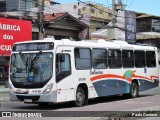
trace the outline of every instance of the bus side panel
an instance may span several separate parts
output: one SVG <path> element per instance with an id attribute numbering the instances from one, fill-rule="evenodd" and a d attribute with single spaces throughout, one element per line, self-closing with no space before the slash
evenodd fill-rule
<path id="1" fill-rule="evenodd" d="M 160 86 L 159 85 L 159 69 L 158 58 L 158 54 L 156 50 L 155 54 L 156 52 L 156 58 L 155 56 L 156 62 L 156 67 L 147 67 L 145 73 L 146 71 L 147 78 L 145 79 L 146 78 L 142 79 L 138 79 L 140 84 L 139 89 L 141 91 L 147 90 L 153 88 Z M 152 57 L 151 59 L 153 59 Z"/>
<path id="2" fill-rule="evenodd" d="M 127 80 L 126 78 L 126 74 L 127 74 L 127 76 L 129 71 L 129 76 L 130 76 L 132 72 L 130 71 L 132 70 L 124 69 L 109 69 L 109 73 L 102 72 L 105 74 L 96 75 L 92 76 L 91 81 L 92 81 L 96 91 L 99 97 L 100 96 L 106 96 L 122 94 L 129 93 L 130 91 L 131 82 L 131 78 Z"/>
<path id="3" fill-rule="evenodd" d="M 93 98 L 98 97 L 97 93 L 94 86 L 93 85 L 92 81 L 90 79 L 90 70 L 76 70 L 75 68 L 73 75 L 74 73 L 74 85 L 76 89 L 77 89 L 79 85 L 83 84 L 87 85 L 88 91 L 88 98 Z M 76 95 L 76 90 L 75 93 Z"/>
<path id="4" fill-rule="evenodd" d="M 114 79 L 110 79 L 108 80 L 103 80 L 93 83 L 94 86 L 99 97 L 100 96 L 107 96 L 121 94 L 129 93 L 130 84 L 128 82 L 121 80 Z"/>
<path id="5" fill-rule="evenodd" d="M 159 86 L 159 80 L 155 79 L 152 80 L 154 81 L 150 81 L 139 79 L 138 80 L 140 84 L 139 89 L 139 91 L 143 91 L 154 88 Z"/>
<path id="6" fill-rule="evenodd" d="M 75 90 L 71 89 L 65 89 L 67 90 L 63 89 L 62 90 L 58 90 L 57 93 L 57 102 L 62 102 L 73 101 L 74 100 L 74 96 L 73 96 L 75 92 Z M 64 83 L 63 81 L 62 85 Z"/>

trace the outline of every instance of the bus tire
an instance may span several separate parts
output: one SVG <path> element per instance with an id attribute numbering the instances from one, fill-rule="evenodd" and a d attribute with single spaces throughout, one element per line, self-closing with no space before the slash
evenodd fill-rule
<path id="1" fill-rule="evenodd" d="M 86 96 L 83 88 L 82 87 L 78 87 L 76 93 L 76 101 L 75 99 L 74 104 L 76 107 L 80 107 L 84 105 L 85 103 Z"/>
<path id="2" fill-rule="evenodd" d="M 132 82 L 130 90 L 130 97 L 133 98 L 137 98 L 139 95 L 139 87 L 137 83 L 136 82 Z"/>

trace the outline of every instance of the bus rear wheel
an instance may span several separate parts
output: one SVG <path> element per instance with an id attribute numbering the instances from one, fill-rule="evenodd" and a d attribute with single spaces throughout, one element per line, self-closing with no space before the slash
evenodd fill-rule
<path id="1" fill-rule="evenodd" d="M 139 95 L 139 88 L 137 83 L 136 82 L 132 82 L 130 90 L 130 97 L 133 98 L 137 98 Z"/>
<path id="2" fill-rule="evenodd" d="M 76 101 L 75 99 L 74 103 L 76 107 L 80 107 L 84 105 L 85 104 L 85 100 L 86 98 L 85 93 L 82 87 L 78 87 L 76 93 Z"/>

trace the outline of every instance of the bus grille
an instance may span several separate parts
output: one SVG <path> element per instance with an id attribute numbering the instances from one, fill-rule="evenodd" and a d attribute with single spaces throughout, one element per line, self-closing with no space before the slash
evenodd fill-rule
<path id="1" fill-rule="evenodd" d="M 24 101 L 24 99 L 30 99 L 34 102 L 38 101 L 40 97 L 41 96 L 26 96 L 16 95 L 17 97 L 20 101 Z"/>

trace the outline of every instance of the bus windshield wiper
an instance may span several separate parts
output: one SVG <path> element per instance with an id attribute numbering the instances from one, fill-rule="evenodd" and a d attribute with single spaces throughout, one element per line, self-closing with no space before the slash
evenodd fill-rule
<path id="1" fill-rule="evenodd" d="M 22 61 L 25 66 L 27 65 L 27 60 L 25 60 L 25 56 L 23 55 L 21 51 L 20 50 L 19 54 Z"/>
<path id="2" fill-rule="evenodd" d="M 29 65 L 28 60 L 28 56 L 26 60 L 25 59 L 24 53 L 23 55 L 21 51 L 19 52 L 20 56 L 20 57 L 22 61 L 26 68 L 26 73 L 28 71 L 28 67 Z"/>
<path id="3" fill-rule="evenodd" d="M 40 52 L 36 54 L 36 55 L 31 62 L 31 66 L 35 66 L 34 65 L 37 61 L 42 53 L 42 51 L 38 51 Z"/>
<path id="4" fill-rule="evenodd" d="M 20 56 L 20 57 L 23 63 L 26 67 L 26 71 L 28 71 L 28 66 L 30 71 L 32 70 L 32 68 L 36 62 L 39 58 L 42 53 L 42 51 L 39 51 L 39 53 L 37 53 L 35 57 L 30 61 L 28 57 L 27 58 L 26 60 L 24 53 L 23 55 L 21 51 L 19 52 Z M 29 68 L 29 66 L 30 66 L 30 67 Z"/>
<path id="5" fill-rule="evenodd" d="M 39 53 L 37 53 L 35 57 L 30 61 L 30 66 L 31 64 L 30 69 L 29 71 L 32 71 L 33 67 L 39 58 L 42 53 L 42 51 L 39 51 Z"/>

